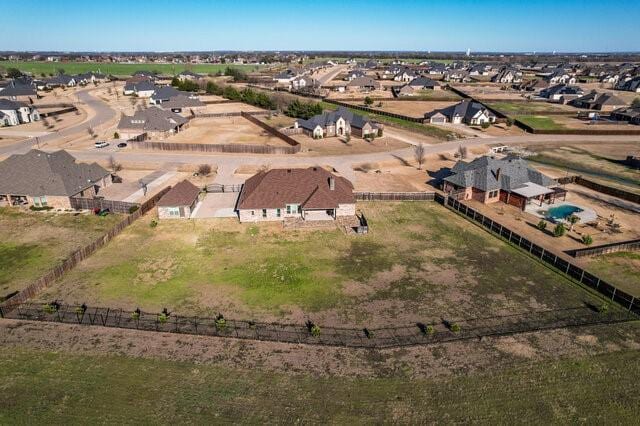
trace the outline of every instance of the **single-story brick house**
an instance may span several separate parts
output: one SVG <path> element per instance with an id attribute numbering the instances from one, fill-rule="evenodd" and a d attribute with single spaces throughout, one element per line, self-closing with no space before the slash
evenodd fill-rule
<path id="1" fill-rule="evenodd" d="M 461 200 L 474 200 L 487 204 L 500 201 L 525 209 L 526 205 L 534 201 L 542 203 L 545 199 L 552 202 L 559 196 L 566 196 L 566 191 L 557 187 L 557 182 L 529 166 L 525 160 L 519 157 L 511 155 L 501 159 L 490 156 L 480 157 L 470 162 L 458 161 L 451 170 L 451 175 L 444 178 L 443 187 L 444 192 Z"/>
<path id="2" fill-rule="evenodd" d="M 184 129 L 188 126 L 189 120 L 186 118 L 170 110 L 164 110 L 156 106 L 138 111 L 132 116 L 123 115 L 117 127 L 121 138 L 126 139 L 134 139 L 142 136 L 152 139 L 164 139 Z"/>
<path id="3" fill-rule="evenodd" d="M 49 153 L 38 150 L 32 150 L 25 154 L 15 154 L 0 163 L 0 205 L 47 207 L 66 209 L 72 208 L 70 199 L 76 197 L 89 198 L 98 195 L 100 188 L 109 186 L 112 182 L 112 174 L 97 164 L 76 163 L 76 159 L 64 150 Z"/>
<path id="4" fill-rule="evenodd" d="M 189 219 L 196 204 L 201 190 L 193 184 L 187 180 L 183 180 L 168 191 L 157 203 L 158 211 L 158 217 L 161 219 Z"/>
<path id="5" fill-rule="evenodd" d="M 365 117 L 354 113 L 345 107 L 341 107 L 334 111 L 327 112 L 314 116 L 307 120 L 297 120 L 294 124 L 294 128 L 302 128 L 304 134 L 314 138 L 319 138 L 352 135 L 363 138 L 370 136 L 376 137 L 381 136 L 383 129 L 383 125 L 372 121 Z"/>
<path id="6" fill-rule="evenodd" d="M 464 123 L 470 125 L 481 125 L 484 123 L 494 123 L 497 117 L 487 108 L 479 102 L 468 100 L 464 100 L 456 104 L 442 109 L 438 109 L 425 114 L 425 122 L 431 124 L 448 123 L 459 124 Z"/>
<path id="7" fill-rule="evenodd" d="M 275 169 L 261 172 L 248 179 L 245 183 L 239 197 L 237 206 L 240 222 L 281 221 L 286 219 L 321 220 L 334 220 L 340 217 L 349 217 L 355 215 L 355 198 L 351 182 L 320 167 L 290 169 Z"/>

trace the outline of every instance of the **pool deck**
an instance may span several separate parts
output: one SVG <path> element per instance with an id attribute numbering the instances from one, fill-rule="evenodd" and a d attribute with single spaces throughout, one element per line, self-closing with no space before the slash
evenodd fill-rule
<path id="1" fill-rule="evenodd" d="M 583 210 L 572 214 L 580 218 L 580 223 L 588 223 L 596 221 L 598 217 L 596 211 L 588 207 L 583 206 L 568 202 L 557 202 L 559 203 L 549 204 L 545 203 L 541 206 L 534 204 L 530 204 L 526 206 L 525 211 L 535 216 L 549 220 L 553 222 L 561 222 L 568 223 L 568 220 L 563 220 L 553 219 L 542 213 L 550 209 L 563 206 L 573 206 Z"/>

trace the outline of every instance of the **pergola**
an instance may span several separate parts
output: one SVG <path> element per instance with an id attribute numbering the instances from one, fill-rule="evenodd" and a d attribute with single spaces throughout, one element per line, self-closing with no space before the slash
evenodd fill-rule
<path id="1" fill-rule="evenodd" d="M 538 200 L 542 207 L 543 202 L 547 195 L 555 193 L 554 190 L 531 182 L 525 182 L 522 187 L 514 189 L 511 192 L 520 196 L 526 199 L 528 204 L 532 200 Z"/>

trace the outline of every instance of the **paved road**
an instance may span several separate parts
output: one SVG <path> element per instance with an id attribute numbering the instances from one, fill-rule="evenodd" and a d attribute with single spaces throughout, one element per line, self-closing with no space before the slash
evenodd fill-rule
<path id="1" fill-rule="evenodd" d="M 322 85 L 323 85 L 332 80 L 341 72 L 347 69 L 348 69 L 348 65 L 338 65 L 331 68 L 324 74 L 323 75 L 316 78 L 320 83 Z"/>
<path id="2" fill-rule="evenodd" d="M 92 96 L 89 92 L 94 88 L 78 91 L 76 94 L 80 102 L 84 104 L 95 112 L 95 116 L 88 120 L 73 126 L 57 131 L 50 132 L 37 138 L 33 138 L 18 142 L 17 143 L 0 147 L 0 155 L 8 155 L 16 153 L 25 153 L 38 144 L 42 147 L 46 147 L 46 144 L 57 139 L 81 133 L 85 133 L 89 127 L 97 127 L 115 117 L 116 112 L 107 104 L 101 100 Z"/>
<path id="3" fill-rule="evenodd" d="M 295 155 L 264 155 L 189 153 L 145 152 L 126 149 L 115 152 L 111 150 L 103 151 L 97 149 L 70 151 L 80 161 L 93 161 L 106 160 L 113 155 L 119 162 L 130 161 L 138 163 L 167 163 L 166 169 L 174 168 L 181 164 L 199 164 L 206 163 L 218 166 L 218 176 L 215 183 L 237 183 L 237 179 L 232 175 L 236 168 L 242 165 L 265 165 L 273 167 L 290 167 L 304 165 L 327 165 L 333 167 L 349 179 L 354 177 L 352 166 L 359 163 L 388 161 L 400 158 L 411 159 L 413 155 L 413 147 L 388 152 L 335 156 L 322 156 L 310 157 Z M 488 144 L 523 145 L 546 144 L 556 142 L 586 143 L 601 142 L 640 142 L 640 137 L 636 136 L 551 135 L 536 135 L 527 134 L 518 136 L 475 138 L 464 139 L 425 146 L 425 155 L 454 152 L 462 145 L 470 147 Z M 56 138 L 86 131 L 89 126 L 96 127 L 114 117 L 116 113 L 109 105 L 89 94 L 89 89 L 77 92 L 79 99 L 95 111 L 95 116 L 87 122 L 41 137 L 40 141 L 41 145 Z M 0 148 L 0 155 L 10 153 L 28 151 L 35 143 L 35 138 Z M 411 143 L 408 136 L 406 142 Z"/>

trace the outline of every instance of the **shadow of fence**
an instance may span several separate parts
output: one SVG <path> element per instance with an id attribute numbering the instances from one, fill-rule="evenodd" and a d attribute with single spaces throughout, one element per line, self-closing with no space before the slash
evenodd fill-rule
<path id="1" fill-rule="evenodd" d="M 72 305 L 62 305 L 34 302 L 15 305 L 0 312 L 4 318 L 23 320 L 106 327 L 154 332 L 164 332 L 204 336 L 227 337 L 249 340 L 357 348 L 394 348 L 481 338 L 580 326 L 620 323 L 638 319 L 633 314 L 619 309 L 605 312 L 598 312 L 588 306 L 495 317 L 470 319 L 432 323 L 419 323 L 402 326 L 369 329 L 324 327 L 320 324 L 314 335 L 309 324 L 270 323 L 242 320 L 225 319 L 218 317 L 203 317 L 155 314 L 139 311 Z"/>

